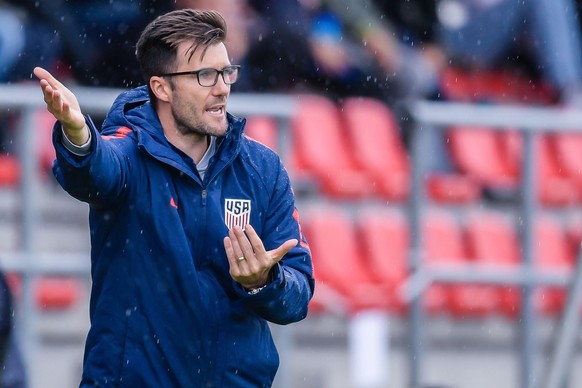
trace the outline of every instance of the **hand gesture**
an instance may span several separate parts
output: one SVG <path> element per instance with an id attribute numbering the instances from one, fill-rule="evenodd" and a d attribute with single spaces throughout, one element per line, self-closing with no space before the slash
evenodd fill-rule
<path id="1" fill-rule="evenodd" d="M 34 70 L 34 75 L 39 79 L 47 109 L 58 121 L 60 121 L 67 136 L 74 144 L 81 145 L 85 144 L 88 140 L 89 136 L 89 132 L 86 126 L 85 119 L 82 113 L 77 99 L 74 94 L 55 78 L 46 70 L 37 66 Z"/>
<path id="2" fill-rule="evenodd" d="M 272 267 L 278 263 L 286 253 L 298 243 L 298 239 L 289 239 L 277 248 L 269 251 L 266 251 L 260 238 L 254 229 L 251 225 L 246 225 L 246 233 L 238 226 L 233 227 L 229 232 L 229 236 L 224 238 L 224 244 L 230 267 L 230 274 L 232 278 L 248 290 L 261 287 L 267 284 L 269 280 L 269 274 Z"/>

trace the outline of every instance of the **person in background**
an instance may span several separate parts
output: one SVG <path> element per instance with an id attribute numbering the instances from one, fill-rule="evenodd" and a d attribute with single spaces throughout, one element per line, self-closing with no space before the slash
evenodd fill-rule
<path id="1" fill-rule="evenodd" d="M 39 65 L 79 84 L 87 86 L 115 87 L 124 88 L 139 84 L 142 80 L 134 54 L 136 41 L 140 32 L 151 18 L 171 9 L 170 0 L 137 0 L 133 1 L 117 0 L 106 1 L 92 0 L 3 0 L 11 5 L 11 11 L 18 16 L 21 24 L 20 32 L 24 34 L 24 44 L 19 53 L 18 60 L 11 65 L 6 79 L 11 82 L 20 82 L 31 79 L 30 68 Z"/>
<path id="2" fill-rule="evenodd" d="M 5 271 L 0 270 L 0 386 L 3 388 L 27 388 L 27 383 L 26 370 L 23 362 L 21 353 L 14 326 L 14 320 L 15 310 L 12 292 L 6 277 Z"/>
<path id="3" fill-rule="evenodd" d="M 54 172 L 58 181 L 67 192 L 90 206 L 92 285 L 90 311 L 91 324 L 86 343 L 81 386 L 174 387 L 270 387 L 280 361 L 267 323 L 288 324 L 305 318 L 315 285 L 309 246 L 301 231 L 290 180 L 277 154 L 243 135 L 245 121 L 226 112 L 231 86 L 238 80 L 239 66 L 232 64 L 225 46 L 227 28 L 223 17 L 215 11 L 180 9 L 159 16 L 147 25 L 138 40 L 136 53 L 146 85 L 122 93 L 114 103 L 100 133 L 82 110 L 74 94 L 43 68 L 34 68 L 48 109 L 57 118 L 53 140 L 57 155 Z"/>
<path id="4" fill-rule="evenodd" d="M 527 0 L 521 1 L 499 0 L 486 1 L 480 0 L 441 0 L 439 4 L 440 41 L 454 65 L 490 70 L 507 67 L 532 73 L 534 77 L 546 81 L 556 90 L 559 101 L 564 104 L 580 106 L 582 102 L 582 39 L 578 22 L 579 16 L 574 0 Z"/>

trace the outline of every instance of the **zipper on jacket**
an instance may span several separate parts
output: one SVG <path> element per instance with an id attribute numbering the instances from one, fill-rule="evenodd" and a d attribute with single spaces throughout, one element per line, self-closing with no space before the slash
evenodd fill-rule
<path id="1" fill-rule="evenodd" d="M 206 206 L 207 194 L 207 189 L 202 189 L 201 195 L 202 199 L 202 206 Z"/>

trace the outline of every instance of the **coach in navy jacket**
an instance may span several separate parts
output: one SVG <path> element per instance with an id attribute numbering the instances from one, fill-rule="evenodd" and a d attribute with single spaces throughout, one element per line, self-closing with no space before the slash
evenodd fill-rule
<path id="1" fill-rule="evenodd" d="M 209 27 L 202 42 L 191 37 L 201 32 L 196 30 L 184 41 L 173 42 L 174 65 L 170 64 L 163 75 L 150 74 L 141 65 L 149 85 L 123 93 L 115 102 L 99 133 L 88 117 L 83 117 L 75 96 L 44 69 L 36 68 L 47 106 L 57 119 L 53 139 L 58 156 L 53 170 L 60 184 L 71 195 L 90 204 L 92 287 L 90 310 L 91 327 L 87 337 L 81 386 L 166 387 L 270 387 L 280 361 L 267 323 L 287 324 L 305 318 L 314 287 L 310 251 L 300 228 L 289 177 L 276 153 L 243 135 L 245 121 L 226 113 L 226 98 L 238 75 L 238 67 L 229 64 L 223 42 L 225 27 L 219 13 L 182 10 L 163 15 L 146 28 L 138 45 L 138 59 L 152 42 L 164 28 Z"/>

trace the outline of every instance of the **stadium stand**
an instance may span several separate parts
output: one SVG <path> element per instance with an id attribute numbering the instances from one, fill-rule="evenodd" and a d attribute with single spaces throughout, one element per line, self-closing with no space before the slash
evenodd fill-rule
<path id="1" fill-rule="evenodd" d="M 582 187 L 582 153 L 579 151 L 582 150 L 582 134 L 576 133 L 571 133 L 557 132 L 552 134 L 550 142 L 552 143 L 553 151 L 557 157 L 558 163 L 561 169 L 561 173 L 573 180 L 580 187 Z"/>
<path id="2" fill-rule="evenodd" d="M 367 171 L 373 179 L 372 184 L 380 197 L 401 201 L 407 199 L 410 191 L 410 165 L 408 152 L 404 145 L 398 122 L 390 108 L 384 103 L 376 99 L 360 97 L 346 98 L 341 107 L 342 115 L 349 141 L 350 149 L 359 165 Z M 476 201 L 480 196 L 480 189 L 472 179 L 458 174 L 433 172 L 427 178 L 426 184 L 429 197 L 437 202 L 446 203 L 467 203 Z"/>
<path id="3" fill-rule="evenodd" d="M 522 136 L 514 130 L 499 131 L 484 127 L 459 127 L 449 128 L 448 134 L 452 158 L 460 170 L 471 177 L 483 187 L 487 196 L 497 200 L 505 200 L 514 199 L 518 194 L 521 176 L 521 168 L 523 155 Z M 558 152 L 552 147 L 550 134 L 540 134 L 536 142 L 536 171 L 538 183 L 538 200 L 545 206 L 567 206 L 580 201 L 580 189 L 571 177 L 566 175 L 558 157 Z"/>
<path id="4" fill-rule="evenodd" d="M 311 210 L 308 215 L 303 218 L 304 231 L 309 237 L 310 247 L 312 251 L 316 278 L 323 284 L 334 289 L 345 299 L 348 314 L 353 314 L 365 309 L 392 309 L 395 305 L 394 297 L 395 289 L 392 285 L 384 284 L 374 278 L 369 268 L 364 262 L 362 249 L 357 238 L 355 225 L 350 217 L 339 207 L 329 206 L 323 206 Z"/>
<path id="5" fill-rule="evenodd" d="M 341 131 L 341 118 L 335 104 L 324 96 L 306 95 L 300 97 L 298 110 L 291 121 L 294 162 L 293 168 L 296 168 L 300 176 L 311 176 L 319 185 L 318 190 L 324 195 L 334 198 L 343 198 L 360 199 L 370 196 L 372 189 L 370 184 L 373 180 L 365 170 L 357 166 L 345 135 Z"/>
<path id="6" fill-rule="evenodd" d="M 357 236 L 362 245 L 363 254 L 366 265 L 370 268 L 371 273 L 378 281 L 395 289 L 399 288 L 408 275 L 408 260 L 410 245 L 410 235 L 407 221 L 402 213 L 394 210 L 381 210 L 374 208 L 366 208 L 355 218 Z M 406 304 L 401 298 L 396 296 L 394 313 L 403 314 L 407 311 Z"/>
<path id="7" fill-rule="evenodd" d="M 278 142 L 277 123 L 274 118 L 267 116 L 252 116 L 248 118 L 245 128 L 245 134 L 251 138 L 267 146 L 276 152 L 279 151 Z"/>
<path id="8" fill-rule="evenodd" d="M 467 256 L 464 243 L 462 232 L 460 225 L 453 215 L 447 212 L 441 211 L 432 211 L 423 218 L 422 231 L 422 241 L 423 259 L 426 264 L 463 265 Z M 429 286 L 425 294 L 425 308 L 429 314 L 445 314 L 451 312 L 456 299 L 460 296 L 462 286 L 438 283 Z M 456 304 L 463 304 L 459 300 Z"/>
<path id="9" fill-rule="evenodd" d="M 0 155 L 0 187 L 15 187 L 20 182 L 21 168 L 19 160 L 15 156 L 9 155 Z"/>
<path id="10" fill-rule="evenodd" d="M 484 265 L 500 268 L 515 269 L 521 262 L 521 248 L 515 221 L 494 211 L 474 213 L 466 218 L 466 237 L 471 257 L 477 262 Z M 571 249 L 568 244 L 566 232 L 560 222 L 550 215 L 541 215 L 535 220 L 534 235 L 534 266 L 538 269 L 544 271 L 571 271 L 574 263 Z M 540 314 L 551 315 L 557 314 L 563 309 L 565 298 L 565 289 L 558 287 L 544 287 L 536 289 L 536 309 Z M 519 288 L 514 286 L 495 286 L 499 293 L 496 297 L 499 303 L 496 310 L 509 318 L 517 318 L 520 308 L 520 295 Z"/>
<path id="11" fill-rule="evenodd" d="M 533 105 L 546 105 L 556 101 L 556 90 L 547 83 L 540 80 L 533 82 L 531 78 L 516 73 L 503 70 L 486 70 L 474 68 L 464 68 L 449 66 L 442 74 L 440 78 L 440 89 L 445 99 L 451 101 L 458 101 L 478 103 L 496 102 L 501 103 L 513 103 Z"/>
<path id="12" fill-rule="evenodd" d="M 520 249 L 518 237 L 513 224 L 513 219 L 494 211 L 483 211 L 468 215 L 465 221 L 465 228 L 468 253 L 474 262 L 485 267 L 504 269 L 513 269 L 519 264 L 520 256 Z M 496 312 L 513 319 L 518 315 L 519 297 L 519 288 L 515 286 L 492 286 L 497 293 L 493 298 L 496 306 Z"/>

